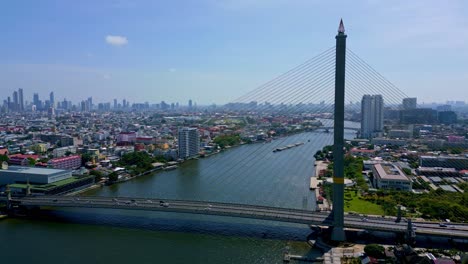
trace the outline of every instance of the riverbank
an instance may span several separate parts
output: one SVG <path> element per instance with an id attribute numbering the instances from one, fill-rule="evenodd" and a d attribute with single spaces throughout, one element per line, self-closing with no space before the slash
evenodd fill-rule
<path id="1" fill-rule="evenodd" d="M 320 186 L 319 187 L 315 189 L 315 193 L 317 204 L 317 210 L 320 211 L 330 211 L 331 209 L 331 205 L 327 199 L 323 197 L 324 192 L 323 185 L 324 184 L 323 180 L 318 180 L 319 177 L 322 176 L 321 173 L 322 171 L 327 169 L 329 162 L 318 160 L 320 161 L 315 161 L 314 165 L 315 167 L 315 175 L 311 177 L 316 179 L 314 180 L 317 181 L 317 186 Z M 312 178 L 311 181 L 312 183 Z"/>

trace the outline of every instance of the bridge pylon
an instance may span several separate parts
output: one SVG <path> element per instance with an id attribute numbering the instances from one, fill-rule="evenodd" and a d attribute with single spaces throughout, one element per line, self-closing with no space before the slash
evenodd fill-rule
<path id="1" fill-rule="evenodd" d="M 336 51 L 335 74 L 335 93 L 334 116 L 334 146 L 333 150 L 334 164 L 333 189 L 333 226 L 331 239 L 335 241 L 343 241 L 346 239 L 344 229 L 344 110 L 345 88 L 345 75 L 346 53 L 346 36 L 343 22 L 341 19 L 336 38 Z"/>

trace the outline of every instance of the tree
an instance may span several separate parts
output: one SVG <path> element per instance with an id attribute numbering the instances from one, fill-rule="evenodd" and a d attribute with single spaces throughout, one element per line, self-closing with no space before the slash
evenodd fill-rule
<path id="1" fill-rule="evenodd" d="M 8 156 L 6 155 L 0 155 L 0 163 L 5 161 L 6 162 L 10 161 L 9 160 Z"/>
<path id="2" fill-rule="evenodd" d="M 90 173 L 90 175 L 96 176 L 95 177 L 95 182 L 96 182 L 100 181 L 103 176 L 103 173 L 100 171 L 96 170 L 92 170 Z"/>
<path id="3" fill-rule="evenodd" d="M 411 169 L 407 168 L 404 168 L 402 169 L 404 173 L 408 176 L 412 175 L 412 173 Z"/>
<path id="4" fill-rule="evenodd" d="M 30 166 L 34 166 L 36 164 L 36 160 L 30 157 L 26 158 L 28 159 L 28 165 Z"/>
<path id="5" fill-rule="evenodd" d="M 91 161 L 93 157 L 92 156 L 91 154 L 85 153 L 81 155 L 82 159 L 82 165 L 84 166 L 87 162 Z"/>
<path id="6" fill-rule="evenodd" d="M 380 258 L 384 257 L 384 254 L 385 250 L 383 246 L 376 244 L 369 244 L 365 246 L 364 250 L 367 255 L 376 258 Z"/>
<path id="7" fill-rule="evenodd" d="M 118 180 L 118 174 L 115 172 L 113 172 L 108 175 L 109 181 L 114 182 Z"/>
<path id="8" fill-rule="evenodd" d="M 66 151 L 65 153 L 65 157 L 66 155 L 67 157 L 71 155 L 72 154 L 71 151 Z"/>

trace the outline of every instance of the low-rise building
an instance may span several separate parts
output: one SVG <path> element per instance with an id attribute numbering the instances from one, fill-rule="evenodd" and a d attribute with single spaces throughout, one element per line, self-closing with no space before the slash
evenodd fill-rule
<path id="1" fill-rule="evenodd" d="M 53 154 L 55 158 L 59 158 L 65 156 L 67 153 L 76 154 L 77 150 L 77 148 L 73 146 L 66 146 L 68 147 L 63 147 L 57 148 L 53 150 Z"/>
<path id="2" fill-rule="evenodd" d="M 54 169 L 44 168 L 28 167 L 18 166 L 9 166 L 5 169 L 0 169 L 0 185 L 10 184 L 15 183 L 25 183 L 29 181 L 32 184 L 48 184 L 73 177 L 71 171 L 65 170 Z"/>
<path id="3" fill-rule="evenodd" d="M 420 159 L 420 166 L 423 167 L 435 167 L 450 168 L 454 168 L 458 170 L 461 170 L 468 169 L 468 159 L 467 157 L 457 156 L 421 156 Z"/>
<path id="4" fill-rule="evenodd" d="M 411 182 L 409 178 L 402 172 L 400 168 L 390 163 L 380 163 L 374 165 L 372 169 L 373 173 L 374 182 L 374 186 L 380 189 L 391 189 L 398 190 L 411 191 L 412 189 Z"/>
<path id="5" fill-rule="evenodd" d="M 48 161 L 48 166 L 52 168 L 59 169 L 70 169 L 68 170 L 78 169 L 81 165 L 81 156 L 79 155 L 75 155 L 71 156 L 58 158 L 55 158 Z"/>

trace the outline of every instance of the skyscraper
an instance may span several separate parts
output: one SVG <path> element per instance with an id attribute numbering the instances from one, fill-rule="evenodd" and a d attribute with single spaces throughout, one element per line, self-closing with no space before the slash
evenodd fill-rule
<path id="1" fill-rule="evenodd" d="M 55 108 L 55 103 L 54 92 L 50 92 L 49 97 L 49 99 L 50 107 Z"/>
<path id="2" fill-rule="evenodd" d="M 361 137 L 370 139 L 375 137 L 379 137 L 383 135 L 383 114 L 384 104 L 383 100 L 382 95 L 364 95 L 362 99 L 361 106 Z"/>
<path id="3" fill-rule="evenodd" d="M 417 98 L 404 98 L 402 102 L 403 108 L 405 110 L 416 109 L 417 107 Z"/>
<path id="4" fill-rule="evenodd" d="M 184 128 L 180 128 L 178 132 L 178 142 L 179 158 L 183 158 L 184 159 L 189 158 L 198 154 L 199 150 L 200 141 L 199 132 L 197 128 L 193 128 L 185 127 Z"/>
<path id="5" fill-rule="evenodd" d="M 13 105 L 12 110 L 14 111 L 18 111 L 19 109 L 19 102 L 18 93 L 19 92 L 15 91 L 13 93 Z"/>
<path id="6" fill-rule="evenodd" d="M 34 93 L 33 96 L 33 103 L 36 107 L 36 110 L 40 110 L 41 108 L 41 102 L 40 102 L 38 93 Z"/>
<path id="7" fill-rule="evenodd" d="M 192 102 L 191 98 L 188 102 L 188 105 L 189 109 L 192 109 L 193 104 L 192 106 Z"/>
<path id="8" fill-rule="evenodd" d="M 20 112 L 24 111 L 24 105 L 23 90 L 24 89 L 20 88 L 18 89 L 19 99 L 19 110 Z"/>

